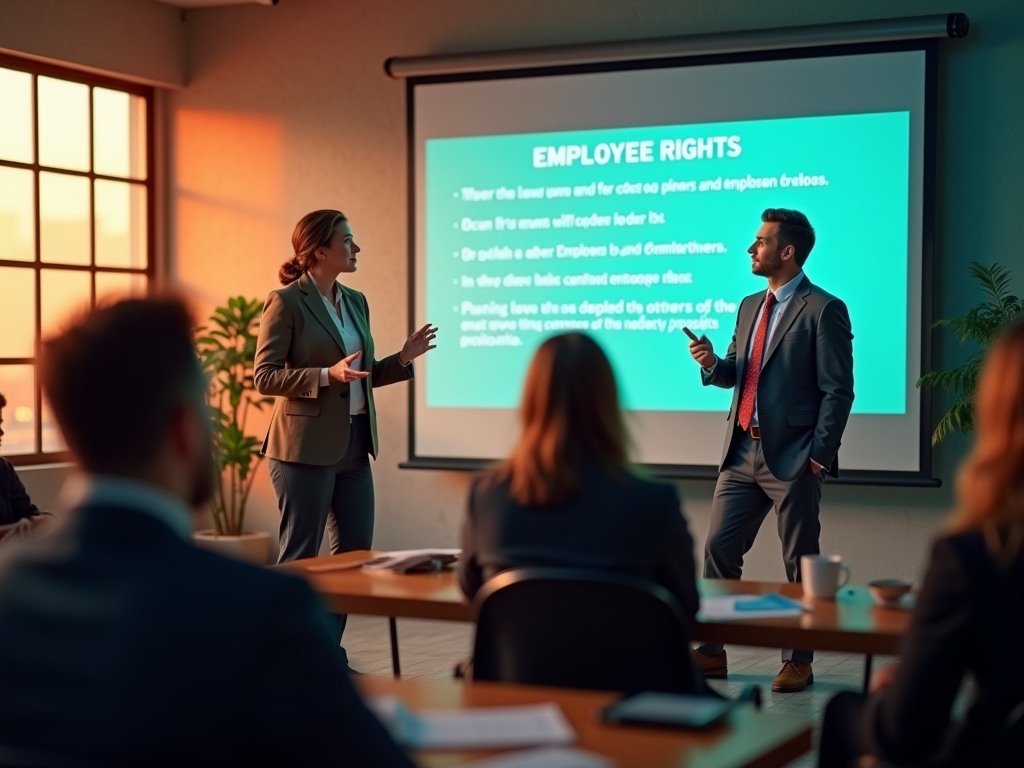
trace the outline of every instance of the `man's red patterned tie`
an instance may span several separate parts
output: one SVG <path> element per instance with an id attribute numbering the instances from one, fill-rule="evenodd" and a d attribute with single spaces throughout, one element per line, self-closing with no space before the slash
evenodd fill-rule
<path id="1" fill-rule="evenodd" d="M 768 292 L 764 305 L 764 309 L 756 331 L 751 355 L 748 361 L 743 384 L 738 416 L 739 424 L 744 431 L 748 430 L 753 414 L 759 376 L 771 313 L 777 301 L 773 293 Z"/>

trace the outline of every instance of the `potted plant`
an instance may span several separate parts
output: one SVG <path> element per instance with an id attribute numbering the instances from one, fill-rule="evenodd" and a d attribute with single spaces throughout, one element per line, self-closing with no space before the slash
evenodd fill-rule
<path id="1" fill-rule="evenodd" d="M 263 301 L 238 296 L 229 298 L 226 306 L 217 307 L 209 319 L 210 325 L 197 329 L 196 350 L 209 381 L 207 399 L 211 412 L 215 461 L 218 471 L 213 495 L 209 505 L 214 528 L 194 534 L 195 543 L 226 555 L 263 565 L 268 559 L 269 535 L 264 532 L 247 532 L 244 528 L 245 512 L 256 469 L 262 460 L 261 443 L 256 437 L 246 434 L 246 422 L 251 408 L 261 410 L 274 399 L 256 395 L 253 381 L 254 363 L 259 323 L 263 307 Z"/>
<path id="2" fill-rule="evenodd" d="M 1024 301 L 1010 293 L 1011 277 L 1009 270 L 996 263 L 989 267 L 973 261 L 970 266 L 971 273 L 987 296 L 987 300 L 976 306 L 963 316 L 936 322 L 935 327 L 949 327 L 962 344 L 969 341 L 978 345 L 979 349 L 956 368 L 928 373 L 917 382 L 917 387 L 929 386 L 940 387 L 945 394 L 952 390 L 958 400 L 939 421 L 932 434 L 932 445 L 938 444 L 956 429 L 965 435 L 972 430 L 976 386 L 982 365 L 989 346 L 1009 324 L 1024 314 Z"/>

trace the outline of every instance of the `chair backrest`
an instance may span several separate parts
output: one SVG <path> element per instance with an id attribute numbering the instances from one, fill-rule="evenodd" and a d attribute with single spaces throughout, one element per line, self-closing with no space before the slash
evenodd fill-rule
<path id="1" fill-rule="evenodd" d="M 1019 768 L 1024 765 L 1024 700 L 1021 700 L 1011 711 L 1005 721 L 1000 734 L 994 746 L 992 768 Z"/>
<path id="2" fill-rule="evenodd" d="M 536 567 L 505 571 L 486 583 L 473 602 L 476 624 L 473 663 L 473 679 L 628 692 L 649 691 L 700 693 L 705 690 L 692 665 L 687 624 L 677 601 L 664 587 L 644 579 L 588 569 Z"/>

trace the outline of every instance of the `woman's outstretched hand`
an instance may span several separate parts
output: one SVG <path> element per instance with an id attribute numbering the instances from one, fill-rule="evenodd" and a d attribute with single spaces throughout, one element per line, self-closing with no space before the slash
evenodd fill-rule
<path id="1" fill-rule="evenodd" d="M 356 371 L 350 368 L 349 364 L 362 355 L 360 351 L 342 359 L 337 363 L 328 369 L 328 377 L 333 381 L 345 383 L 349 383 L 368 376 L 370 372 Z"/>
<path id="2" fill-rule="evenodd" d="M 430 343 L 435 339 L 438 328 L 428 324 L 414 333 L 408 338 L 399 354 L 400 362 L 404 365 L 408 365 L 411 361 L 437 346 Z"/>

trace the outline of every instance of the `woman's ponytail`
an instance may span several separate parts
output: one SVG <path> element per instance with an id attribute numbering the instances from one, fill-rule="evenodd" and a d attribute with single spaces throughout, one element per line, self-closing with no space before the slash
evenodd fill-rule
<path id="1" fill-rule="evenodd" d="M 292 258 L 282 264 L 279 270 L 279 280 L 282 285 L 288 285 L 301 277 L 304 272 L 300 264 L 297 256 L 293 256 Z"/>

